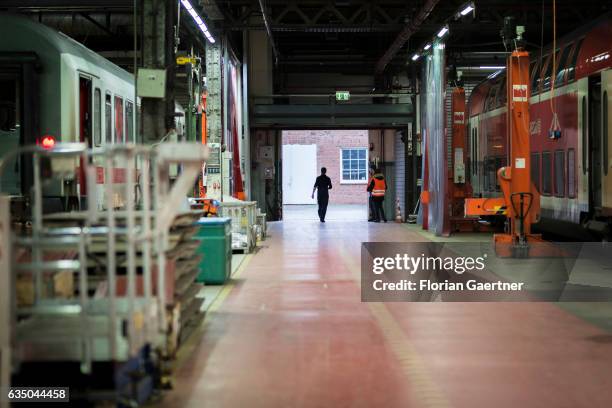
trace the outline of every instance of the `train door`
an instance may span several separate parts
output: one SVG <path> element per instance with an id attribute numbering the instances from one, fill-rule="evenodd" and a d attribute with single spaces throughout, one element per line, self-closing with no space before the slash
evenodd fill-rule
<path id="1" fill-rule="evenodd" d="M 479 156 L 479 116 L 474 116 L 469 119 L 469 132 L 470 154 L 470 164 L 469 168 L 471 187 L 472 187 L 474 196 L 479 196 L 482 194 L 481 173 L 479 170 L 480 157 Z"/>
<path id="2" fill-rule="evenodd" d="M 81 77 L 79 79 L 79 141 L 86 144 L 90 149 L 92 146 L 92 82 L 91 78 Z M 81 157 L 79 168 L 79 197 L 82 209 L 84 209 L 86 205 L 87 195 L 87 184 L 85 172 L 86 163 Z"/>
<path id="3" fill-rule="evenodd" d="M 603 176 L 602 206 L 606 214 L 610 214 L 612 207 L 612 173 L 610 172 L 612 161 L 612 143 L 610 143 L 610 137 L 612 129 L 609 118 L 611 109 L 612 81 L 612 70 L 608 69 L 601 73 L 601 92 L 602 116 L 601 120 L 603 156 Z"/>
<path id="4" fill-rule="evenodd" d="M 602 207 L 602 136 L 601 93 L 601 74 L 590 76 L 589 81 L 588 98 L 589 102 L 588 111 L 588 140 L 589 162 L 588 168 L 589 170 L 589 208 L 591 212 Z"/>
<path id="5" fill-rule="evenodd" d="M 3 156 L 12 150 L 17 149 L 20 143 L 21 105 L 21 82 L 19 73 L 13 70 L 4 69 L 0 74 L 0 156 Z M 0 191 L 13 195 L 21 194 L 21 179 L 19 173 L 19 159 L 14 159 L 5 167 L 0 177 Z"/>
<path id="6" fill-rule="evenodd" d="M 35 54 L 27 53 L 21 53 L 17 55 L 13 53 L 0 54 L 0 157 L 20 146 L 35 144 L 39 136 L 39 103 L 38 60 Z M 24 155 L 20 157 L 9 161 L 5 166 L 0 178 L 0 189 L 7 194 L 29 196 L 33 179 L 33 171 L 31 163 L 31 155 Z"/>

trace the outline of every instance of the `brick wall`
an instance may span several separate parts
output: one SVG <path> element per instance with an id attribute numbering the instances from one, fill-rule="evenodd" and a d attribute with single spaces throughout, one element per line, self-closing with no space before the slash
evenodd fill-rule
<path id="1" fill-rule="evenodd" d="M 366 204 L 367 200 L 366 186 L 367 182 L 356 184 L 341 184 L 340 155 L 341 148 L 360 147 L 368 147 L 368 130 L 337 130 L 313 131 L 309 130 L 295 131 L 283 131 L 283 145 L 297 144 L 302 145 L 317 144 L 317 168 L 327 167 L 327 175 L 331 178 L 333 187 L 330 193 L 330 204 Z"/>

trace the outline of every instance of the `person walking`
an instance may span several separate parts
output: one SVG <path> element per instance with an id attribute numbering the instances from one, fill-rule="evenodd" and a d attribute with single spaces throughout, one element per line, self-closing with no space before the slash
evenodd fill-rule
<path id="1" fill-rule="evenodd" d="M 322 166 L 321 171 L 321 175 L 317 177 L 314 185 L 313 190 L 311 197 L 314 199 L 314 194 L 315 190 L 317 191 L 318 213 L 320 220 L 323 224 L 325 221 L 325 217 L 329 200 L 329 191 L 332 187 L 331 179 L 326 175 L 326 168 Z"/>
<path id="2" fill-rule="evenodd" d="M 371 180 L 367 190 L 371 193 L 374 206 L 374 222 L 380 222 L 381 218 L 386 224 L 387 220 L 384 213 L 383 206 L 385 195 L 387 189 L 387 185 L 384 176 L 379 169 L 377 169 Z"/>

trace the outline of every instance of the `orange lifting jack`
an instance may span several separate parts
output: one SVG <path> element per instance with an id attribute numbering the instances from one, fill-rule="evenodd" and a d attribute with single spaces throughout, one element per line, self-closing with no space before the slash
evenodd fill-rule
<path id="1" fill-rule="evenodd" d="M 507 233 L 494 235 L 495 248 L 499 255 L 506 256 L 525 257 L 529 255 L 529 243 L 542 241 L 541 235 L 531 233 L 531 225 L 538 221 L 540 212 L 540 195 L 531 181 L 530 142 L 529 125 L 530 121 L 529 104 L 529 54 L 519 46 L 509 55 L 507 63 L 507 73 L 508 111 L 507 122 L 509 141 L 509 159 L 510 166 L 500 168 L 497 173 L 503 195 L 501 198 L 492 198 L 466 199 L 465 206 L 465 216 L 476 216 L 505 214 L 509 221 L 509 229 Z"/>
<path id="2" fill-rule="evenodd" d="M 472 192 L 471 185 L 466 179 L 465 157 L 466 147 L 466 120 L 465 109 L 466 111 L 465 91 L 462 86 L 457 86 L 452 90 L 451 97 L 452 126 L 451 151 L 451 168 L 448 174 L 448 192 L 450 208 L 450 224 L 451 232 L 464 232 L 483 231 L 489 228 L 481 223 L 479 217 L 465 217 L 465 202 L 466 198 L 471 196 Z"/>

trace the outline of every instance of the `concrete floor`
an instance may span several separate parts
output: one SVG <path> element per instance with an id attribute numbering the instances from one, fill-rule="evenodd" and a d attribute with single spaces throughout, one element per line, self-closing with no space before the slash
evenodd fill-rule
<path id="1" fill-rule="evenodd" d="M 375 225 L 357 217 L 359 209 L 342 218 L 340 208 L 330 208 L 329 222 L 321 225 L 316 218 L 316 209 L 297 209 L 285 209 L 285 221 L 269 225 L 270 236 L 256 254 L 245 259 L 231 284 L 224 289 L 210 309 L 200 336 L 194 336 L 182 350 L 174 381 L 174 390 L 166 395 L 161 405 L 171 407 L 463 407 L 467 408 L 564 407 L 612 407 L 612 335 L 551 303 L 361 303 L 360 298 L 359 269 L 361 241 L 416 241 L 425 239 L 418 228 L 392 223 Z"/>

